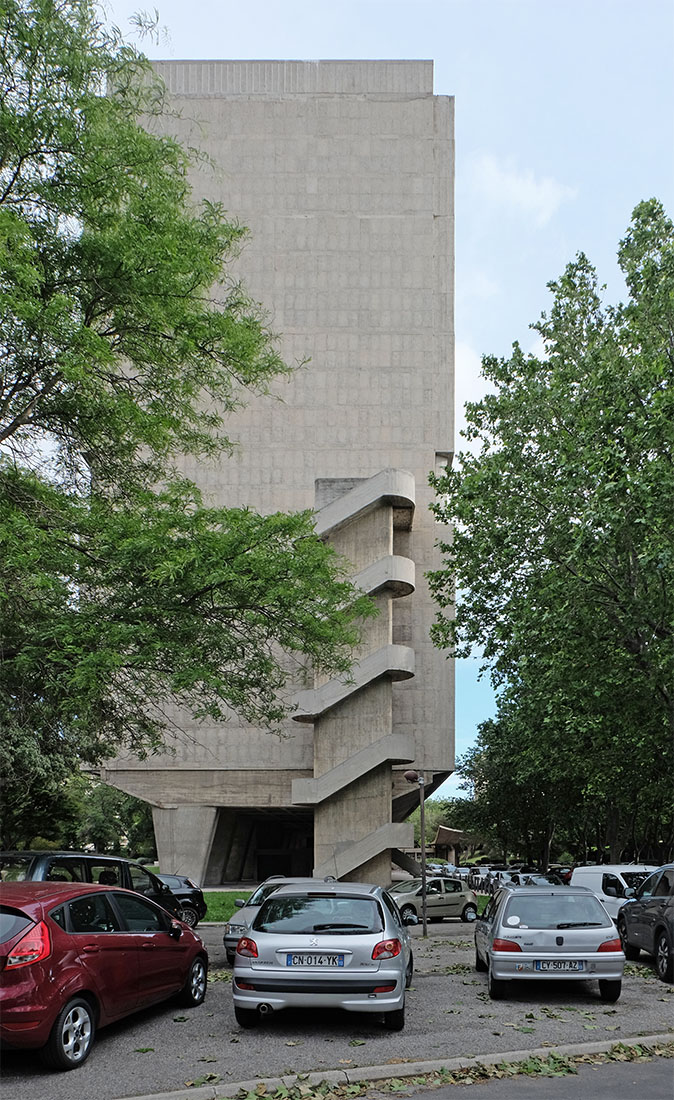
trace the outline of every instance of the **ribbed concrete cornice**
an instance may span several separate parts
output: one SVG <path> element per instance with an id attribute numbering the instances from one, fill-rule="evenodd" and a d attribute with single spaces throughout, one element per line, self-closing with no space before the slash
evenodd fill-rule
<path id="1" fill-rule="evenodd" d="M 402 734 L 389 734 L 366 746 L 349 758 L 319 777 L 312 779 L 295 779 L 292 784 L 292 804 L 297 805 L 315 805 L 325 800 L 384 762 L 397 763 L 408 763 L 415 759 L 415 744 L 413 736 Z"/>
<path id="2" fill-rule="evenodd" d="M 411 527 L 415 501 L 415 480 L 413 474 L 407 471 L 389 468 L 360 483 L 318 511 L 315 518 L 315 531 L 320 536 L 326 535 L 380 504 L 387 504 L 408 514 L 409 521 L 406 526 Z"/>
<path id="3" fill-rule="evenodd" d="M 410 595 L 415 590 L 415 564 L 412 559 L 397 555 L 389 555 L 372 563 L 352 578 L 354 586 L 369 594 L 373 594 L 384 588 L 389 589 L 394 598 Z"/>
<path id="4" fill-rule="evenodd" d="M 362 659 L 352 671 L 352 679 L 345 683 L 339 680 L 330 680 L 317 689 L 300 692 L 295 699 L 297 710 L 292 716 L 296 722 L 312 722 L 337 705 L 364 688 L 375 680 L 385 676 L 393 680 L 404 680 L 414 676 L 415 664 L 414 650 L 406 646 L 389 644 Z"/>
<path id="5" fill-rule="evenodd" d="M 386 823 L 359 841 L 351 843 L 328 860 L 314 868 L 314 876 L 320 879 L 330 874 L 339 879 L 354 869 L 388 849 L 409 847 L 413 845 L 414 833 L 413 823 Z"/>

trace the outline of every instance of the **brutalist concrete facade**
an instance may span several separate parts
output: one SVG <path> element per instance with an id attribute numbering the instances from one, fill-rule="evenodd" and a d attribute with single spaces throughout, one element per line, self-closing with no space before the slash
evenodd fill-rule
<path id="1" fill-rule="evenodd" d="M 195 192 L 220 202 L 252 232 L 235 270 L 254 297 L 266 305 L 287 361 L 311 361 L 268 398 L 255 400 L 232 420 L 231 433 L 241 444 L 235 455 L 217 467 L 184 467 L 214 502 L 268 511 L 316 508 L 317 530 L 353 563 L 354 578 L 379 604 L 380 615 L 368 623 L 351 682 L 317 682 L 297 695 L 297 710 L 279 738 L 238 721 L 212 726 L 174 715 L 186 735 L 171 739 L 174 753 L 141 761 L 117 758 L 104 772 L 104 779 L 153 803 L 161 866 L 211 884 L 277 873 L 322 874 L 387 883 L 398 848 L 413 843 L 407 817 L 419 798 L 401 774 L 410 765 L 423 772 L 429 793 L 453 770 L 453 667 L 428 639 L 434 610 L 423 574 L 438 563 L 427 473 L 448 461 L 453 446 L 453 99 L 433 95 L 431 61 L 157 62 L 179 114 L 169 122 L 173 134 L 207 152 L 216 167 L 194 175 Z"/>

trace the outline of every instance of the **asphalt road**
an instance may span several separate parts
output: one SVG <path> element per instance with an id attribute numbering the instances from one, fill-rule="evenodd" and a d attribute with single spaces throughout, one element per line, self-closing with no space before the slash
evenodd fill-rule
<path id="1" fill-rule="evenodd" d="M 199 931 L 209 948 L 212 979 L 204 1005 L 189 1011 L 168 1003 L 129 1018 L 100 1032 L 89 1060 L 79 1070 L 60 1074 L 43 1071 L 34 1054 L 14 1052 L 4 1054 L 0 1095 L 8 1100 L 76 1100 L 111 1100 L 181 1088 L 186 1083 L 232 1082 L 291 1073 L 390 1064 L 392 1077 L 401 1063 L 603 1040 L 621 1041 L 674 1030 L 674 987 L 658 981 L 648 966 L 628 966 L 621 999 L 615 1006 L 600 1002 L 596 984 L 568 982 L 513 983 L 512 995 L 504 1002 L 490 1002 L 484 976 L 475 972 L 472 930 L 465 924 L 447 922 L 432 926 L 427 941 L 422 940 L 420 926 L 412 929 L 415 942 L 415 980 L 408 994 L 406 1028 L 402 1033 L 387 1033 L 375 1018 L 353 1014 L 284 1012 L 267 1018 L 258 1030 L 244 1031 L 237 1026 L 232 1009 L 230 978 L 222 945 L 222 926 L 201 925 Z"/>

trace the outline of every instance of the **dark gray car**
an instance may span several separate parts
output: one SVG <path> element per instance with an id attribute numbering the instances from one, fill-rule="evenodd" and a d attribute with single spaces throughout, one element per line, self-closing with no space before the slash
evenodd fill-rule
<path id="1" fill-rule="evenodd" d="M 642 950 L 654 957 L 658 977 L 665 982 L 674 982 L 674 864 L 668 864 L 653 872 L 637 890 L 635 898 L 630 899 L 620 908 L 617 920 L 618 929 L 625 956 L 631 960 L 637 959 Z"/>

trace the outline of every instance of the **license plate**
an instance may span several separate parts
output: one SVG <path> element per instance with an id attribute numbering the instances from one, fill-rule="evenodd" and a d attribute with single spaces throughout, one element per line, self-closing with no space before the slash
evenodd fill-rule
<path id="1" fill-rule="evenodd" d="M 344 954 L 333 955 L 321 954 L 292 954 L 288 953 L 286 956 L 286 966 L 291 966 L 334 967 L 342 967 L 344 964 Z"/>
<path id="2" fill-rule="evenodd" d="M 584 961 L 578 960 L 538 960 L 534 964 L 535 971 L 562 972 L 579 972 L 585 969 Z"/>

